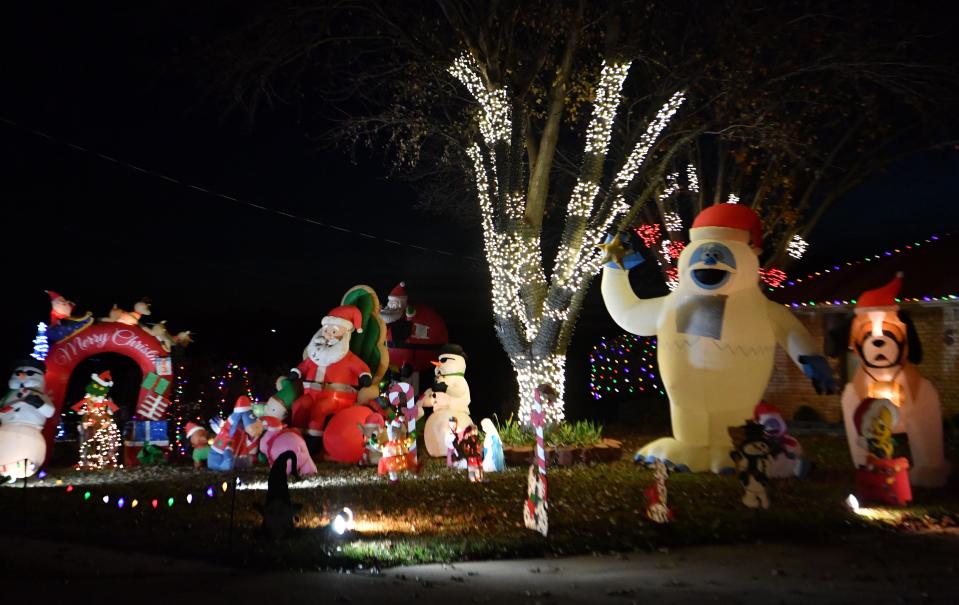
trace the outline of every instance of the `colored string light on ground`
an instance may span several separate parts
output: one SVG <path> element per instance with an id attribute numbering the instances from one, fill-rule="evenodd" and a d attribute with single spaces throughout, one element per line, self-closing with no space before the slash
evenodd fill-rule
<path id="1" fill-rule="evenodd" d="M 115 502 L 117 509 L 122 509 L 126 508 L 129 502 L 129 509 L 138 508 L 140 501 L 138 498 L 131 498 L 127 495 L 121 495 L 114 500 L 108 492 L 97 498 L 104 504 L 110 504 L 111 500 Z M 167 508 L 172 508 L 176 502 L 182 501 L 189 505 L 194 503 L 195 499 L 192 492 L 189 492 L 184 495 L 176 496 L 168 496 L 165 501 Z M 217 494 L 215 487 L 211 485 L 206 488 L 205 493 L 209 499 L 213 499 Z M 83 501 L 90 501 L 94 495 L 92 491 L 84 491 L 82 497 Z M 150 501 L 153 509 L 157 511 L 160 507 L 161 500 L 155 498 Z M 71 494 L 76 491 L 75 486 L 71 484 L 66 486 L 65 493 Z M 228 482 L 223 482 L 224 494 L 228 488 Z M 242 484 L 237 477 L 237 485 Z"/>

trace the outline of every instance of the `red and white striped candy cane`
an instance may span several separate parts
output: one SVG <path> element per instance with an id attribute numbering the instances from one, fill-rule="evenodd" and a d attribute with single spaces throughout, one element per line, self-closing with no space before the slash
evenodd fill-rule
<path id="1" fill-rule="evenodd" d="M 402 413 L 407 424 L 407 435 L 414 435 L 415 431 L 418 412 L 415 400 L 415 394 L 412 387 L 409 383 L 402 382 L 392 383 L 388 390 L 388 397 L 391 404 L 396 407 L 398 412 Z M 415 439 L 412 439 L 408 451 L 415 463 L 417 459 L 417 444 Z"/>
<path id="2" fill-rule="evenodd" d="M 536 442 L 536 458 L 535 462 L 541 475 L 546 476 L 546 458 L 544 432 L 545 418 L 545 413 L 541 398 L 541 394 L 539 389 L 534 389 L 534 403 L 532 407 L 531 422 L 535 430 Z"/>

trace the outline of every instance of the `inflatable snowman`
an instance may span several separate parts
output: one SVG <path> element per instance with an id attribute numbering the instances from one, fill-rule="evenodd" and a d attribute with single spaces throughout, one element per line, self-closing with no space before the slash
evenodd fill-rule
<path id="1" fill-rule="evenodd" d="M 439 360 L 433 362 L 436 376 L 433 388 L 424 392 L 419 401 L 419 417 L 423 416 L 423 407 L 433 407 L 433 412 L 426 421 L 424 431 L 425 446 L 430 456 L 441 457 L 447 454 L 446 438 L 450 418 L 455 416 L 458 426 L 464 427 L 473 424 L 469 415 L 470 393 L 468 384 L 465 378 L 466 361 L 465 354 L 459 345 L 446 345 L 440 349 Z"/>
<path id="2" fill-rule="evenodd" d="M 18 364 L 8 382 L 10 390 L 4 398 L 0 407 L 0 475 L 8 479 L 19 479 L 33 475 L 46 458 L 46 441 L 41 432 L 47 420 L 53 416 L 55 409 L 49 398 L 44 392 L 45 382 L 45 363 L 30 359 Z"/>
<path id="3" fill-rule="evenodd" d="M 639 457 L 649 463 L 658 459 L 680 470 L 720 472 L 729 468 L 731 443 L 726 429 L 752 418 L 754 403 L 762 398 L 772 372 L 776 343 L 780 344 L 820 390 L 831 391 L 835 388 L 830 367 L 817 353 L 813 338 L 797 319 L 781 305 L 768 300 L 760 291 L 758 254 L 761 249 L 762 228 L 759 218 L 751 208 L 735 204 L 718 204 L 701 211 L 690 229 L 690 242 L 678 258 L 679 282 L 677 288 L 667 296 L 642 300 L 635 296 L 621 261 L 625 250 L 614 241 L 605 247 L 614 260 L 603 269 L 602 294 L 609 313 L 619 326 L 634 334 L 658 337 L 658 363 L 670 403 L 673 437 L 658 439 L 640 450 Z"/>

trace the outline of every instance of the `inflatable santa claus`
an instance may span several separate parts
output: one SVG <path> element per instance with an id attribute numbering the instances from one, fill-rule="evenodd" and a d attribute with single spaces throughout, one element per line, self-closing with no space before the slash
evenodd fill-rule
<path id="1" fill-rule="evenodd" d="M 358 356 L 350 350 L 350 339 L 353 332 L 362 333 L 362 314 L 357 306 L 343 305 L 333 309 L 322 319 L 320 328 L 307 345 L 302 362 L 290 371 L 290 378 L 302 380 L 304 392 L 307 396 L 294 403 L 292 422 L 293 426 L 307 429 L 310 435 L 322 436 L 326 419 L 340 410 L 353 405 L 357 402 L 357 389 L 373 384 L 369 366 Z"/>
<path id="2" fill-rule="evenodd" d="M 418 391 L 419 373 L 432 369 L 431 363 L 435 358 L 439 348 L 448 343 L 448 332 L 444 321 L 435 310 L 428 306 L 420 304 L 413 305 L 409 303 L 405 282 L 400 282 L 388 295 L 386 306 L 380 310 L 380 315 L 387 327 L 387 343 L 391 365 L 398 370 L 407 365 L 414 372 L 411 378 L 414 388 Z"/>

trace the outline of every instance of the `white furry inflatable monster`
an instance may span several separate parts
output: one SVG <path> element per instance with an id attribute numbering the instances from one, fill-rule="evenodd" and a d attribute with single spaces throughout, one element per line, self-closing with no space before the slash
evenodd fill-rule
<path id="1" fill-rule="evenodd" d="M 673 438 L 660 438 L 641 449 L 638 456 L 649 462 L 659 459 L 680 470 L 720 472 L 731 468 L 729 427 L 742 425 L 764 393 L 772 371 L 776 343 L 780 344 L 820 389 L 831 391 L 835 388 L 830 368 L 823 357 L 817 355 L 814 341 L 799 321 L 783 306 L 768 300 L 759 289 L 758 258 L 762 233 L 760 219 L 750 207 L 723 203 L 703 210 L 690 228 L 690 242 L 678 259 L 679 286 L 667 296 L 643 300 L 635 296 L 621 262 L 607 264 L 602 276 L 602 294 L 610 315 L 622 328 L 635 334 L 658 337 L 658 364 L 670 402 Z M 607 246 L 611 256 L 619 256 Z"/>

